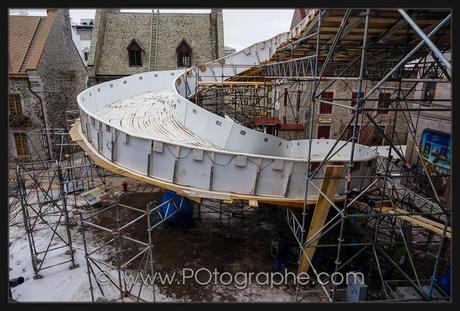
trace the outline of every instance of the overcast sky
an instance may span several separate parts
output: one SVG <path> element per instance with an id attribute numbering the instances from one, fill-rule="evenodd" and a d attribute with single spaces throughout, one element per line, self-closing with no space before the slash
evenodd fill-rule
<path id="1" fill-rule="evenodd" d="M 289 30 L 294 9 L 223 9 L 224 31 L 224 37 L 225 45 L 240 50 L 252 44 L 269 38 L 279 33 L 284 32 Z M 70 15 L 73 23 L 78 23 L 83 18 L 94 18 L 95 13 L 95 9 L 70 9 Z M 169 10 L 163 9 L 159 12 L 179 12 L 209 13 L 211 10 Z M 28 10 L 30 15 L 44 14 L 38 10 Z M 143 11 L 150 12 L 150 10 L 137 10 L 125 10 L 128 11 Z"/>

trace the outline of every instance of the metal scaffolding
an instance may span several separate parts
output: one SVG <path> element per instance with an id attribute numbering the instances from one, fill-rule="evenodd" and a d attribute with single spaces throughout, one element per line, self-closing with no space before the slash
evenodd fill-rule
<path id="1" fill-rule="evenodd" d="M 420 141 L 417 137 L 420 113 L 451 112 L 450 98 L 437 98 L 428 104 L 415 96 L 417 84 L 430 82 L 444 84 L 451 84 L 451 64 L 444 54 L 450 51 L 450 26 L 451 14 L 449 10 L 356 9 L 320 9 L 316 18 L 302 35 L 278 50 L 270 62 L 259 66 L 223 65 L 234 69 L 248 67 L 241 75 L 212 77 L 214 82 L 200 82 L 205 76 L 197 76 L 197 91 L 189 97 L 197 104 L 222 116 L 226 115 L 243 125 L 279 136 L 279 131 L 267 129 L 267 122 L 258 128 L 252 121 L 259 116 L 272 121 L 278 115 L 274 105 L 282 96 L 291 112 L 295 123 L 302 123 L 302 136 L 289 137 L 309 139 L 308 165 L 310 170 L 306 179 L 305 201 L 302 210 L 286 206 L 286 218 L 300 249 L 299 272 L 308 271 L 317 276 L 321 269 L 312 263 L 316 249 L 327 249 L 335 254 L 333 266 L 327 268 L 326 272 L 343 272 L 363 265 L 369 279 L 368 300 L 406 300 L 397 293 L 402 288 L 412 288 L 421 300 L 450 299 L 437 284 L 438 275 L 446 272 L 450 257 L 450 243 L 451 235 L 449 198 L 440 194 L 450 187 L 451 176 L 436 176 L 429 170 L 417 145 Z M 324 160 L 318 165 L 310 163 L 314 128 L 318 123 L 316 109 L 321 103 L 349 110 L 349 118 Z M 374 176 L 353 176 L 352 169 L 361 163 L 355 161 L 354 152 L 358 142 L 371 145 L 376 135 L 389 147 L 380 157 Z M 343 287 L 319 285 L 308 288 L 297 287 L 297 301 L 303 301 L 308 293 L 321 291 L 328 301 L 344 301 Z M 323 94 L 338 84 L 349 90 L 356 90 L 356 98 L 323 98 Z M 351 146 L 349 162 L 342 168 L 330 161 L 334 155 L 345 146 Z M 416 168 L 409 162 L 401 146 L 407 143 L 407 138 L 413 142 L 418 160 Z M 334 180 L 345 182 L 344 201 L 339 203 L 332 201 Z M 315 205 L 307 204 L 308 187 L 313 187 L 321 194 Z M 394 260 L 390 254 L 403 245 L 406 263 L 402 265 Z M 351 188 L 351 180 L 371 178 L 371 184 L 365 187 Z M 314 184 L 319 170 L 329 170 L 331 174 L 321 178 L 321 188 Z M 296 100 L 290 100 L 289 88 L 297 87 L 293 93 L 299 92 Z M 390 93 L 381 106 L 377 94 Z M 382 114 L 387 116 L 388 126 L 382 130 L 381 123 Z M 346 178 L 339 178 L 333 171 L 347 171 Z M 351 232 L 364 233 L 355 239 L 349 236 Z M 380 24 L 389 24 L 394 23 L 386 28 L 378 28 Z M 406 131 L 400 132 L 401 123 Z"/>
<path id="2" fill-rule="evenodd" d="M 35 279 L 42 278 L 41 271 L 60 265 L 69 263 L 71 268 L 78 267 L 74 255 L 75 250 L 72 246 L 71 228 L 74 224 L 70 221 L 69 213 L 82 204 L 78 200 L 79 194 L 87 190 L 97 187 L 105 187 L 105 180 L 106 172 L 94 164 L 84 153 L 76 143 L 72 142 L 67 132 L 63 129 L 49 129 L 45 131 L 37 130 L 26 134 L 31 151 L 29 159 L 16 162 L 15 173 L 15 183 L 10 192 L 10 203 L 9 208 L 10 226 L 23 226 L 28 238 L 31 259 Z M 67 255 L 56 261 L 58 257 L 50 255 L 51 252 L 63 252 Z M 45 142 L 50 138 L 53 142 L 53 148 L 48 152 Z M 22 220 L 17 220 L 19 212 L 22 216 Z"/>
<path id="3" fill-rule="evenodd" d="M 84 247 L 87 270 L 92 302 L 98 301 L 96 285 L 102 297 L 106 297 L 108 291 L 115 289 L 119 294 L 119 299 L 123 301 L 150 302 L 156 302 L 155 289 L 154 264 L 152 230 L 182 210 L 184 200 L 183 196 L 177 204 L 176 196 L 156 206 L 151 202 L 147 205 L 145 210 L 114 202 L 94 212 L 84 216 L 80 212 L 80 219 L 81 231 Z M 136 223 L 146 227 L 147 237 L 143 239 L 132 237 L 129 230 Z M 87 241 L 87 234 L 90 230 L 93 236 L 103 234 L 97 247 L 92 248 Z M 103 214 L 108 214 L 113 223 L 98 223 L 96 218 Z M 124 210 L 130 210 L 139 214 L 133 219 L 126 220 L 126 215 L 122 214 Z M 111 262 L 102 256 L 107 251 L 112 255 Z M 161 207 L 166 207 L 166 211 L 162 212 Z"/>

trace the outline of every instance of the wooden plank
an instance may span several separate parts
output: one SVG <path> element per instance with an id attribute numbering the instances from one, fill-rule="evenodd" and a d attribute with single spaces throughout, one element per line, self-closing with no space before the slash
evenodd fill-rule
<path id="1" fill-rule="evenodd" d="M 307 241 L 318 232 L 320 232 L 326 221 L 331 205 L 323 195 L 320 195 L 317 201 L 307 236 Z M 339 177 L 342 175 L 343 165 L 328 165 L 326 168 L 325 175 L 326 179 L 323 179 L 320 190 L 329 198 L 333 196 L 336 192 L 340 182 L 340 179 L 335 179 L 331 177 Z M 310 247 L 306 247 L 301 255 L 301 259 L 300 272 L 307 272 L 310 266 L 309 262 L 305 256 L 305 252 L 311 262 L 313 258 L 316 248 L 311 246 L 317 246 L 319 233 L 310 245 Z"/>
<path id="2" fill-rule="evenodd" d="M 273 85 L 275 84 L 270 82 L 256 81 L 224 81 L 218 82 L 220 81 L 213 82 L 209 82 L 199 81 L 198 84 L 200 86 L 227 86 L 255 86 L 255 87 L 267 85 Z"/>
<path id="3" fill-rule="evenodd" d="M 201 198 L 197 197 L 190 196 L 186 196 L 189 200 L 193 201 L 199 204 L 201 204 Z"/>
<path id="4" fill-rule="evenodd" d="M 408 212 L 401 209 L 385 206 L 387 207 L 382 207 L 382 211 L 389 214 L 396 214 L 396 216 L 400 218 L 417 226 L 424 228 L 433 232 L 440 235 L 443 235 L 444 229 L 444 224 L 437 222 L 419 215 L 410 215 Z M 451 236 L 451 227 L 448 227 L 446 231 L 446 235 L 450 240 Z M 399 214 L 409 214 L 407 215 L 401 215 Z"/>

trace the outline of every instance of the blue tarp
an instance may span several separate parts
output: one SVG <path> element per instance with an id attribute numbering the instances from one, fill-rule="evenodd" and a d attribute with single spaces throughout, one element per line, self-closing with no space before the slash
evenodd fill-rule
<path id="1" fill-rule="evenodd" d="M 160 207 L 159 212 L 162 217 L 167 219 L 165 222 L 187 225 L 191 224 L 193 220 L 193 211 L 189 201 L 186 197 L 181 196 L 174 192 L 170 190 L 166 190 L 162 198 L 161 204 L 172 199 L 169 203 L 167 203 Z M 180 209 L 176 214 L 175 212 L 179 209 Z M 182 209 L 181 206 L 181 201 L 182 203 Z"/>
<path id="2" fill-rule="evenodd" d="M 438 283 L 441 288 L 449 295 L 451 294 L 451 267 L 449 266 L 447 274 L 441 275 L 438 279 Z"/>

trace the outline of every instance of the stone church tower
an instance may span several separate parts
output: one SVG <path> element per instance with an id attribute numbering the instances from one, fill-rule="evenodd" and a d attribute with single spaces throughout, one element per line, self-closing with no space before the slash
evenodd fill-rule
<path id="1" fill-rule="evenodd" d="M 96 12 L 88 62 L 88 67 L 91 83 L 93 84 L 147 71 L 166 70 L 189 67 L 211 61 L 224 56 L 223 18 L 221 9 L 212 9 L 210 14 L 206 13 L 162 13 L 152 10 L 152 13 L 142 13 L 122 12 L 118 9 L 98 9 Z"/>

